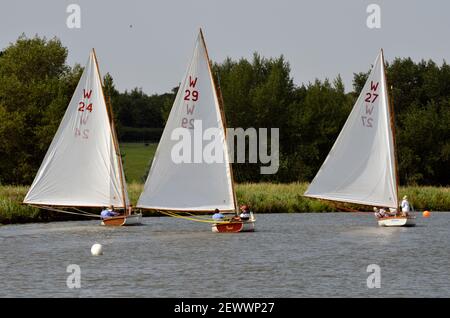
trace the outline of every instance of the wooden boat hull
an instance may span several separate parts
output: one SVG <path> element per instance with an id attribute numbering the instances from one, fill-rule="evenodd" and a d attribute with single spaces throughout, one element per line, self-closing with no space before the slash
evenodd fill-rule
<path id="1" fill-rule="evenodd" d="M 212 231 L 216 233 L 232 233 L 247 232 L 251 232 L 255 231 L 255 221 L 232 221 L 228 223 L 216 223 L 212 225 Z"/>
<path id="2" fill-rule="evenodd" d="M 108 226 L 125 226 L 138 225 L 142 223 L 142 214 L 140 213 L 138 214 L 133 214 L 125 216 L 117 216 L 103 219 L 101 225 Z"/>
<path id="3" fill-rule="evenodd" d="M 409 217 L 401 216 L 395 216 L 393 217 L 387 217 L 379 219 L 378 220 L 378 225 L 384 227 L 394 227 L 411 226 L 415 226 L 415 217 L 407 216 Z"/>

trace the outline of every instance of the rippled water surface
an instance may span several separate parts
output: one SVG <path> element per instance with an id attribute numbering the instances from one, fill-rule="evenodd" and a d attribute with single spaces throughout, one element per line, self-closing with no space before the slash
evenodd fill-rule
<path id="1" fill-rule="evenodd" d="M 427 220 L 418 215 L 416 228 L 379 228 L 371 215 L 359 213 L 336 213 L 332 214 L 280 214 L 258 215 L 256 233 L 216 234 L 211 232 L 208 224 L 170 218 L 144 218 L 145 225 L 134 227 L 108 228 L 99 226 L 97 221 L 90 221 L 0 226 L 0 297 L 242 297 L 324 297 L 347 296 L 450 297 L 450 213 L 434 213 Z M 78 264 L 81 269 L 81 289 L 69 289 L 66 284 L 68 264 Z M 366 282 L 369 275 L 366 270 L 369 263 L 381 266 L 381 289 L 369 289 Z M 91 256 L 90 249 L 95 242 L 103 244 L 104 255 L 97 257 Z"/>

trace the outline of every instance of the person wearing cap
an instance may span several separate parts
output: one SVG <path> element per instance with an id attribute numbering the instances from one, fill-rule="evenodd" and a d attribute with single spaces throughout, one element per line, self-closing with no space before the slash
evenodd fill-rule
<path id="1" fill-rule="evenodd" d="M 374 213 L 375 215 L 378 219 L 381 218 L 389 216 L 386 211 L 386 210 L 382 208 L 378 209 L 377 207 L 373 207 Z"/>
<path id="2" fill-rule="evenodd" d="M 251 216 L 249 207 L 247 205 L 243 205 L 242 207 L 241 205 L 241 214 L 239 216 L 241 220 L 245 221 L 249 220 Z"/>
<path id="3" fill-rule="evenodd" d="M 407 198 L 406 194 L 403 198 L 402 203 L 401 201 L 402 216 L 407 216 L 410 211 L 410 205 L 407 199 Z"/>
<path id="4" fill-rule="evenodd" d="M 378 209 L 377 207 L 373 207 L 373 211 L 375 212 L 375 215 L 378 219 L 385 218 L 392 216 L 395 216 L 396 213 L 391 211 L 391 209 L 387 210 L 387 208 L 382 208 Z"/>
<path id="5" fill-rule="evenodd" d="M 220 210 L 216 208 L 212 217 L 215 220 L 220 220 L 224 219 L 224 215 L 219 211 Z"/>
<path id="6" fill-rule="evenodd" d="M 111 204 L 108 208 L 104 208 L 101 212 L 101 216 L 102 218 L 106 218 L 110 217 L 117 216 L 120 214 L 116 212 L 115 212 L 113 207 Z"/>

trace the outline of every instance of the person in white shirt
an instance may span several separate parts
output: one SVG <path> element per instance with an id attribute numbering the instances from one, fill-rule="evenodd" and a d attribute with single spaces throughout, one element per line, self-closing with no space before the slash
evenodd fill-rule
<path id="1" fill-rule="evenodd" d="M 403 198 L 402 202 L 401 203 L 402 214 L 403 216 L 407 216 L 410 211 L 410 205 L 407 199 L 407 198 L 406 194 Z"/>
<path id="2" fill-rule="evenodd" d="M 247 205 L 243 205 L 242 207 L 241 205 L 241 212 L 240 216 L 239 216 L 241 220 L 245 221 L 249 220 L 251 216 L 249 207 Z"/>

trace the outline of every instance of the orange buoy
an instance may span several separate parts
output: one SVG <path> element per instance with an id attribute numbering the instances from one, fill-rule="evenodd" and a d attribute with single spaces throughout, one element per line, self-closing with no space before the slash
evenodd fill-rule
<path id="1" fill-rule="evenodd" d="M 430 211 L 424 211 L 423 213 L 423 217 L 426 218 L 430 217 L 431 214 Z"/>

